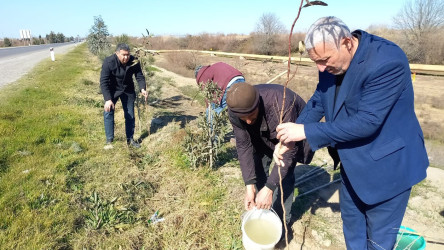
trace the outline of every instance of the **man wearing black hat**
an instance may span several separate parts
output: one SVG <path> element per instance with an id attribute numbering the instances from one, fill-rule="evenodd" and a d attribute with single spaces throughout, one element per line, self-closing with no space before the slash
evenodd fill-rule
<path id="1" fill-rule="evenodd" d="M 246 83 L 232 86 L 227 93 L 227 100 L 229 119 L 232 125 L 236 140 L 236 147 L 244 182 L 246 186 L 245 203 L 245 209 L 249 210 L 255 207 L 261 209 L 274 209 L 282 220 L 288 224 L 291 217 L 290 211 L 293 199 L 294 185 L 294 169 L 297 162 L 308 164 L 314 155 L 305 141 L 298 142 L 295 147 L 286 152 L 283 159 L 284 165 L 281 169 L 285 210 L 287 211 L 285 220 L 283 220 L 283 213 L 280 198 L 278 166 L 274 167 L 269 174 L 269 169 L 275 147 L 278 143 L 276 128 L 279 124 L 284 89 L 283 85 L 267 84 L 251 85 Z M 286 98 L 284 106 L 283 122 L 296 120 L 305 105 L 305 101 L 290 89 L 286 89 Z"/>

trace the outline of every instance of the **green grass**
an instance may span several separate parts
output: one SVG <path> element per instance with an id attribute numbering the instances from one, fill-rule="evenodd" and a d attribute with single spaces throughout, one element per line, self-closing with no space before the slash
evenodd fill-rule
<path id="1" fill-rule="evenodd" d="M 219 172 L 203 168 L 193 171 L 189 167 L 181 146 L 186 131 L 173 121 L 145 139 L 140 150 L 129 150 L 125 142 L 123 114 L 119 103 L 116 110 L 116 141 L 112 151 L 103 151 L 104 136 L 102 112 L 102 96 L 98 92 L 98 82 L 100 71 L 100 61 L 88 52 L 85 45 L 81 45 L 54 62 L 48 60 L 41 63 L 30 73 L 17 82 L 2 88 L 0 96 L 0 246 L 4 249 L 118 249 L 237 249 L 241 247 L 240 216 L 242 212 L 242 204 L 231 190 L 244 188 L 239 180 L 225 181 Z M 147 221 L 156 210 L 165 221 L 152 225 Z M 150 107 L 149 113 L 152 115 L 165 110 Z"/>

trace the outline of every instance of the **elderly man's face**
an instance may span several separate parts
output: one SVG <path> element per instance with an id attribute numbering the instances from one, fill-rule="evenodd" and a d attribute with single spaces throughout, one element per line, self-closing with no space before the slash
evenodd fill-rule
<path id="1" fill-rule="evenodd" d="M 253 125 L 256 121 L 258 116 L 259 111 L 259 107 L 257 107 L 253 112 L 247 115 L 240 117 L 238 117 L 249 125 Z"/>
<path id="2" fill-rule="evenodd" d="M 128 51 L 123 50 L 119 50 L 116 54 L 119 60 L 122 64 L 126 64 L 128 61 L 130 57 L 130 52 Z"/>
<path id="3" fill-rule="evenodd" d="M 335 44 L 331 43 L 321 43 L 317 44 L 314 48 L 309 50 L 308 53 L 309 57 L 315 62 L 320 72 L 326 71 L 332 74 L 336 75 L 340 75 L 345 73 L 349 66 L 353 57 L 352 42 L 350 38 L 343 38 L 338 49 Z"/>

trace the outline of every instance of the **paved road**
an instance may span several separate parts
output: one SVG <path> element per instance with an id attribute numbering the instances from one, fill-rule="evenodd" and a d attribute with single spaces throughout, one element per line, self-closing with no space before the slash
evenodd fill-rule
<path id="1" fill-rule="evenodd" d="M 0 49 L 0 88 L 5 85 L 14 82 L 30 71 L 35 65 L 45 59 L 50 60 L 50 55 L 49 48 L 53 46 L 55 54 L 55 58 L 57 61 L 57 56 L 65 53 L 73 48 L 79 44 L 73 43 L 65 43 L 63 44 L 49 44 L 34 46 L 28 46 L 8 48 L 4 48 Z"/>

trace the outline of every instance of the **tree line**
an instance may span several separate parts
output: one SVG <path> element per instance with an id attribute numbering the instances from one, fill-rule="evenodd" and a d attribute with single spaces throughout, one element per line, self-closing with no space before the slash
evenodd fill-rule
<path id="1" fill-rule="evenodd" d="M 397 15 L 393 17 L 394 26 L 371 26 L 364 30 L 392 41 L 399 45 L 405 51 L 410 63 L 435 64 L 444 64 L 444 0 L 406 0 Z M 225 34 L 212 34 L 188 35 L 181 37 L 160 37 L 154 36 L 150 37 L 150 49 L 184 49 L 207 50 L 242 53 L 283 56 L 288 55 L 288 32 L 283 24 L 274 13 L 264 13 L 258 21 L 255 30 L 248 35 Z M 94 24 L 91 28 L 87 40 L 91 52 L 97 55 L 110 53 L 111 44 L 124 37 L 124 41 L 136 47 L 141 46 L 141 39 L 135 37 L 131 38 L 125 35 L 114 37 L 110 36 L 106 25 L 102 18 L 99 16 L 94 18 Z M 297 33 L 292 36 L 293 51 L 297 52 L 297 42 L 304 39 L 305 34 Z"/>
<path id="2" fill-rule="evenodd" d="M 59 43 L 70 42 L 75 40 L 75 39 L 72 35 L 71 37 L 67 37 L 62 33 L 56 33 L 52 31 L 44 37 L 43 38 L 40 34 L 38 37 L 33 37 L 29 40 L 26 41 L 29 46 L 29 44 L 36 45 L 44 44 Z M 12 39 L 5 37 L 2 42 L 0 40 L 0 47 L 10 47 L 19 46 L 23 45 L 24 41 L 19 39 Z"/>

